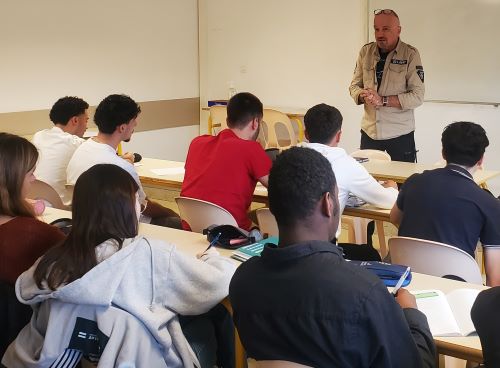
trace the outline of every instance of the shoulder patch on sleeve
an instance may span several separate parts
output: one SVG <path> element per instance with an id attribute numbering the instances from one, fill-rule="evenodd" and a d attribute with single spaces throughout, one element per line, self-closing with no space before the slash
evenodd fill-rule
<path id="1" fill-rule="evenodd" d="M 417 73 L 422 82 L 424 82 L 424 73 L 423 66 L 419 65 L 417 65 L 416 68 Z"/>

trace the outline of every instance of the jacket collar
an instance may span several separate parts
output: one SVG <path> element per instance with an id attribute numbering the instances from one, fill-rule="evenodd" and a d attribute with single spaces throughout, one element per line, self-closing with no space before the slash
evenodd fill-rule
<path id="1" fill-rule="evenodd" d="M 452 171 L 454 171 L 462 175 L 463 176 L 470 178 L 468 179 L 473 179 L 473 177 L 471 173 L 466 169 L 458 165 L 450 163 L 452 164 L 446 164 L 446 169 L 448 169 Z"/>
<path id="2" fill-rule="evenodd" d="M 280 247 L 273 244 L 266 244 L 266 245 L 261 255 L 262 260 L 267 263 L 280 263 L 298 259 L 318 253 L 331 253 L 339 257 L 339 262 L 343 260 L 342 252 L 340 248 L 332 243 L 324 241 L 308 241 L 294 244 L 286 247 Z"/>

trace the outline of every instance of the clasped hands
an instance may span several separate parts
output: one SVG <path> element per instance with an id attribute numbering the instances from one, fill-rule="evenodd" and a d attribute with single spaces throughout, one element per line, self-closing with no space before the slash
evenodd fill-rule
<path id="1" fill-rule="evenodd" d="M 364 102 L 369 104 L 376 108 L 382 106 L 383 104 L 382 97 L 374 90 L 370 88 L 367 88 L 363 89 L 360 95 L 364 100 Z"/>

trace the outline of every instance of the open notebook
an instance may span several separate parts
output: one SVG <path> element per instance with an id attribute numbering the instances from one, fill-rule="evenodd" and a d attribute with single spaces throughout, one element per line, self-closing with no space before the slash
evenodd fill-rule
<path id="1" fill-rule="evenodd" d="M 415 295 L 418 309 L 424 313 L 427 317 L 431 332 L 433 336 L 467 336 L 476 332 L 470 316 L 470 312 L 473 304 L 480 290 L 474 289 L 457 289 L 445 295 L 441 290 L 433 290 L 411 291 L 411 293 Z"/>

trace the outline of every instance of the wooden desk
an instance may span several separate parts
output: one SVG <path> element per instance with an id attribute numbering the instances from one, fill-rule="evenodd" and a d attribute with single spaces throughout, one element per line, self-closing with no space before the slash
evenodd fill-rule
<path id="1" fill-rule="evenodd" d="M 158 188 L 162 188 L 180 191 L 184 177 L 184 173 L 178 173 L 166 175 L 158 175 L 151 171 L 151 169 L 174 168 L 184 168 L 184 162 L 162 160 L 158 159 L 145 158 L 140 162 L 141 166 L 135 166 L 143 186 Z M 389 214 L 390 210 L 383 210 L 370 205 L 363 205 L 365 206 L 354 208 L 345 208 L 344 214 L 347 215 L 366 218 L 383 221 L 389 221 Z M 254 192 L 253 201 L 268 206 L 267 190 L 264 186 L 258 183 Z"/>
<path id="2" fill-rule="evenodd" d="M 435 165 L 394 161 L 384 161 L 372 159 L 362 164 L 370 174 L 379 180 L 392 180 L 398 183 L 404 183 L 408 177 L 416 173 L 420 173 L 426 170 L 430 170 L 440 167 Z M 484 170 L 481 169 L 476 171 L 473 177 L 475 182 L 482 187 L 486 187 L 486 181 L 500 175 L 500 171 Z"/>
<path id="3" fill-rule="evenodd" d="M 204 235 L 200 234 L 146 224 L 141 223 L 139 227 L 139 233 L 154 238 L 163 240 L 177 245 L 179 250 L 193 256 L 207 248 L 207 241 Z M 439 353 L 445 355 L 478 362 L 482 362 L 483 356 L 479 337 L 475 336 L 467 337 L 437 337 L 434 339 Z M 459 288 L 464 288 L 485 289 L 486 287 L 478 285 L 465 283 L 417 273 L 413 273 L 413 279 L 407 289 L 412 290 L 438 289 L 446 293 Z M 71 217 L 71 212 L 51 208 L 47 208 L 43 215 L 39 218 L 46 222 L 50 222 L 58 218 L 65 217 Z M 233 251 L 222 249 L 218 249 L 222 255 L 229 257 Z M 237 260 L 235 264 L 240 264 Z"/>

